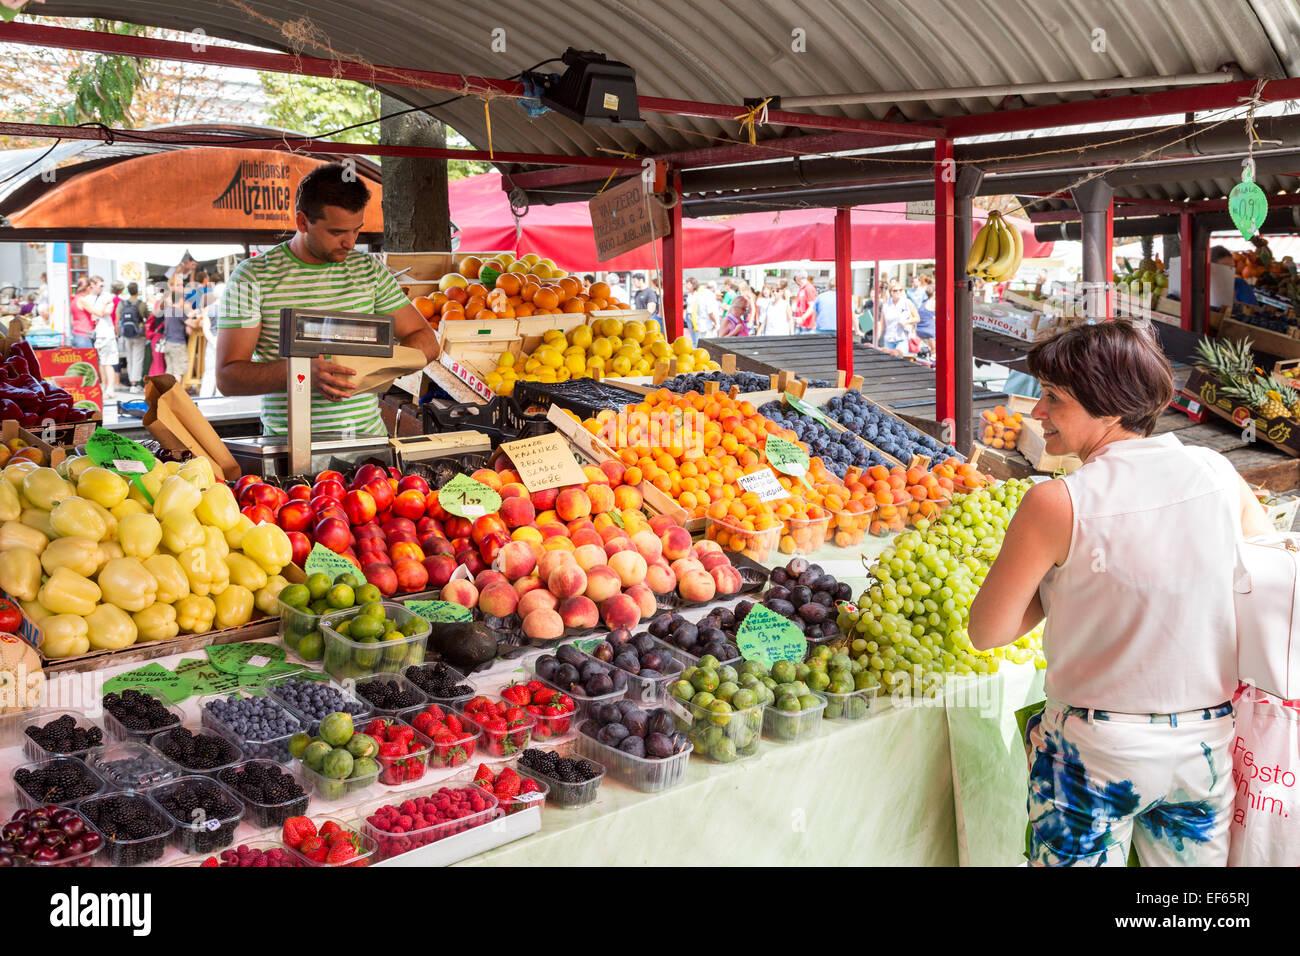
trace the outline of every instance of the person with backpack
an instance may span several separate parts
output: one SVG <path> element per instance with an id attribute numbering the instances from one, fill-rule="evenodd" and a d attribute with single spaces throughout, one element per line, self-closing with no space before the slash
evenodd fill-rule
<path id="1" fill-rule="evenodd" d="M 146 307 L 139 295 L 138 283 L 132 282 L 127 285 L 127 297 L 118 301 L 116 318 L 126 358 L 127 374 L 129 384 L 126 390 L 134 393 L 143 391 L 144 362 L 147 343 L 145 332 Z"/>

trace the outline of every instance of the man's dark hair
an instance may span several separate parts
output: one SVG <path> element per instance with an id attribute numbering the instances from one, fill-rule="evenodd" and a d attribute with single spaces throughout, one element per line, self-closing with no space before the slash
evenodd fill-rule
<path id="1" fill-rule="evenodd" d="M 131 281 L 126 288 L 128 295 L 133 297 L 138 295 L 139 289 L 137 283 Z"/>
<path id="2" fill-rule="evenodd" d="M 295 209 L 306 214 L 309 221 L 314 222 L 324 217 L 324 206 L 338 206 L 351 213 L 357 213 L 365 208 L 370 198 L 370 192 L 355 170 L 338 163 L 320 165 L 304 176 L 298 185 L 295 200 Z"/>
<path id="3" fill-rule="evenodd" d="M 1226 258 L 1230 259 L 1233 258 L 1233 253 L 1228 249 L 1221 245 L 1216 245 L 1210 251 L 1210 262 L 1217 263 L 1222 259 Z"/>

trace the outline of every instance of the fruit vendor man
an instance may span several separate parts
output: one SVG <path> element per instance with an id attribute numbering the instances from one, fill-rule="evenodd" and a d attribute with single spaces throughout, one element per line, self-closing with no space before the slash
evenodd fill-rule
<path id="1" fill-rule="evenodd" d="M 217 387 L 224 395 L 261 395 L 263 430 L 268 435 L 287 433 L 286 360 L 279 355 L 280 309 L 292 307 L 393 315 L 395 341 L 422 351 L 429 362 L 439 357 L 439 345 L 428 323 L 410 302 L 390 272 L 375 256 L 355 250 L 370 192 L 353 170 L 339 163 L 316 167 L 299 182 L 295 199 L 296 233 L 291 239 L 241 263 L 229 277 L 218 322 Z M 386 434 L 375 395 L 352 396 L 354 370 L 324 354 L 311 360 L 313 431 L 351 431 L 357 434 Z"/>

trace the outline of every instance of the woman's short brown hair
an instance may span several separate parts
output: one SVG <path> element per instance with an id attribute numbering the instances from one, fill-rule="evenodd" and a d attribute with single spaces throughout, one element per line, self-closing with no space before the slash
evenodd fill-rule
<path id="1" fill-rule="evenodd" d="M 1150 328 L 1127 320 L 1116 320 L 1094 324 L 1077 325 L 1033 347 L 1028 354 L 1028 372 L 1042 383 L 1067 390 L 1091 416 L 1099 418 L 1117 416 L 1125 430 L 1147 436 L 1153 432 L 1157 420 L 1173 398 L 1174 386 L 1170 365 Z"/>

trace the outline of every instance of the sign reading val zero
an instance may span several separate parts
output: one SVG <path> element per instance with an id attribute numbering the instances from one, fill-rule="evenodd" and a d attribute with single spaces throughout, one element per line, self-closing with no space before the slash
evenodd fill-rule
<path id="1" fill-rule="evenodd" d="M 36 352 L 42 377 L 63 388 L 73 397 L 74 407 L 89 409 L 98 417 L 102 412 L 101 384 L 99 380 L 98 353 L 94 348 L 61 347 L 52 349 L 37 349 Z"/>

